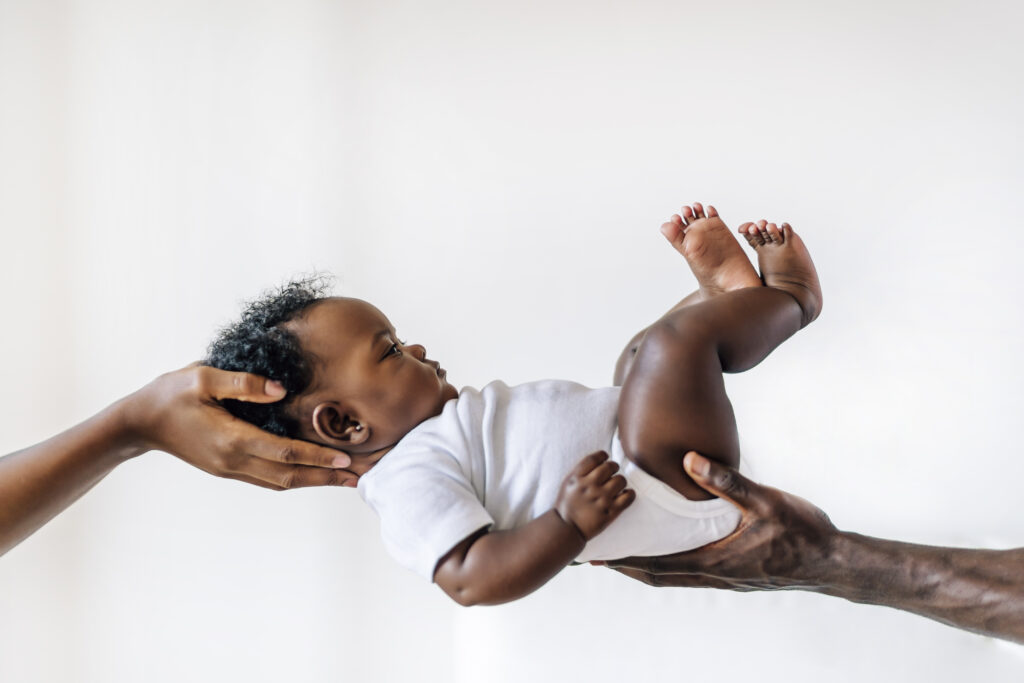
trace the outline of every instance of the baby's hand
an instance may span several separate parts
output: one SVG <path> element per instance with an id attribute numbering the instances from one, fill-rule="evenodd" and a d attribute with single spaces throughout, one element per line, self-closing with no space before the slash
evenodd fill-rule
<path id="1" fill-rule="evenodd" d="M 576 527 L 587 542 L 607 527 L 635 498 L 635 491 L 625 488 L 627 483 L 623 476 L 615 473 L 619 467 L 615 462 L 608 460 L 607 452 L 599 451 L 583 458 L 564 480 L 555 505 L 556 512 L 563 520 Z"/>

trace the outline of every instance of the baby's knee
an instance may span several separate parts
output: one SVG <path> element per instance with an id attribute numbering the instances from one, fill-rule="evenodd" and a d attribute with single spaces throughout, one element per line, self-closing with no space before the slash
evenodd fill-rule
<path id="1" fill-rule="evenodd" d="M 613 386 L 622 386 L 632 367 L 633 362 L 640 345 L 647 331 L 646 328 L 632 337 L 621 353 L 616 363 L 613 375 Z"/>
<path id="2" fill-rule="evenodd" d="M 662 318 L 650 327 L 638 352 L 638 356 L 642 355 L 659 365 L 665 362 L 680 363 L 696 354 L 702 356 L 706 355 L 708 348 L 714 345 L 715 336 L 715 328 L 700 311 L 689 312 L 679 311 L 669 317 Z"/>

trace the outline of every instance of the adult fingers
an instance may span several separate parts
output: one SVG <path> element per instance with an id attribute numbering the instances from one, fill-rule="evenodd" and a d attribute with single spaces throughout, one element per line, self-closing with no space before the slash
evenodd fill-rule
<path id="1" fill-rule="evenodd" d="M 194 369 L 198 376 L 198 386 L 200 391 L 217 400 L 230 399 L 262 403 L 275 402 L 282 399 L 286 394 L 284 387 L 279 383 L 254 374 L 239 372 L 232 372 L 203 366 Z"/>
<path id="2" fill-rule="evenodd" d="M 304 465 L 325 468 L 343 468 L 351 465 L 351 457 L 344 452 L 305 441 L 289 439 L 271 434 L 241 420 L 237 420 L 238 434 L 233 442 L 234 449 L 259 459 L 289 465 Z"/>
<path id="3" fill-rule="evenodd" d="M 669 573 L 662 564 L 663 557 L 628 557 L 605 561 L 601 563 L 616 570 L 628 570 L 651 575 L 658 574 Z"/>
<path id="4" fill-rule="evenodd" d="M 651 574 L 635 569 L 611 566 L 611 568 L 629 577 L 655 587 L 704 588 L 712 588 L 730 590 L 748 590 L 724 580 L 700 574 Z"/>
<path id="5" fill-rule="evenodd" d="M 715 577 L 715 569 L 720 566 L 721 562 L 730 558 L 735 551 L 728 548 L 727 542 L 738 534 L 739 529 L 723 539 L 696 549 L 659 557 L 631 557 L 608 561 L 608 566 L 615 568 L 628 568 L 635 569 L 651 574 L 664 575 L 687 574 L 697 574 Z"/>
<path id="6" fill-rule="evenodd" d="M 719 464 L 691 451 L 685 455 L 683 463 L 685 471 L 704 489 L 735 504 L 744 510 L 752 510 L 759 513 L 768 513 L 769 504 L 764 487 L 751 481 L 732 468 Z"/>
<path id="7" fill-rule="evenodd" d="M 628 577 L 654 587 L 708 588 L 735 590 L 742 590 L 733 584 L 717 578 L 696 574 L 659 574 L 649 573 L 642 570 L 626 567 L 609 565 L 610 568 Z"/>
<path id="8" fill-rule="evenodd" d="M 354 486 L 358 478 L 352 473 L 344 470 L 281 464 L 256 458 L 250 458 L 228 474 L 228 476 L 279 490 L 318 486 Z"/>
<path id="9" fill-rule="evenodd" d="M 612 569 L 633 579 L 653 586 L 657 585 L 658 576 L 644 572 L 638 569 L 634 569 L 626 567 L 611 567 Z"/>
<path id="10" fill-rule="evenodd" d="M 703 588 L 710 588 L 734 590 L 736 588 L 733 584 L 717 578 L 705 575 L 697 574 L 671 574 L 662 576 L 660 585 L 668 587 Z"/>
<path id="11" fill-rule="evenodd" d="M 236 474 L 226 477 L 235 480 L 275 491 L 281 491 L 286 490 L 282 487 L 250 476 L 239 474 Z"/>

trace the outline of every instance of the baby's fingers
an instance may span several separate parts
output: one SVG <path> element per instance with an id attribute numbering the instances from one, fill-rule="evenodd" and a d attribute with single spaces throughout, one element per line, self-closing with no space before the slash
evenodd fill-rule
<path id="1" fill-rule="evenodd" d="M 635 491 L 631 489 L 626 489 L 615 497 L 610 507 L 610 511 L 612 515 L 617 516 L 634 502 L 636 497 Z"/>
<path id="2" fill-rule="evenodd" d="M 603 463 L 607 461 L 609 456 L 605 451 L 598 451 L 588 455 L 581 459 L 574 469 L 574 473 L 577 477 L 582 478 L 590 474 Z"/>
<path id="3" fill-rule="evenodd" d="M 618 470 L 620 465 L 610 460 L 605 460 L 586 475 L 586 483 L 595 486 L 600 486 L 606 483 Z"/>
<path id="4" fill-rule="evenodd" d="M 627 485 L 627 480 L 620 474 L 611 477 L 602 487 L 602 492 L 609 497 L 615 497 L 625 489 Z"/>

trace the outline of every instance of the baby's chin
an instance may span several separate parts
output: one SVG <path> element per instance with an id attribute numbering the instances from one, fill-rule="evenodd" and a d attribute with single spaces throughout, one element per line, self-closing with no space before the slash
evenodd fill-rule
<path id="1" fill-rule="evenodd" d="M 458 389 L 453 386 L 446 381 L 445 380 L 444 386 L 442 389 L 442 397 L 444 402 L 457 398 L 459 393 Z"/>

